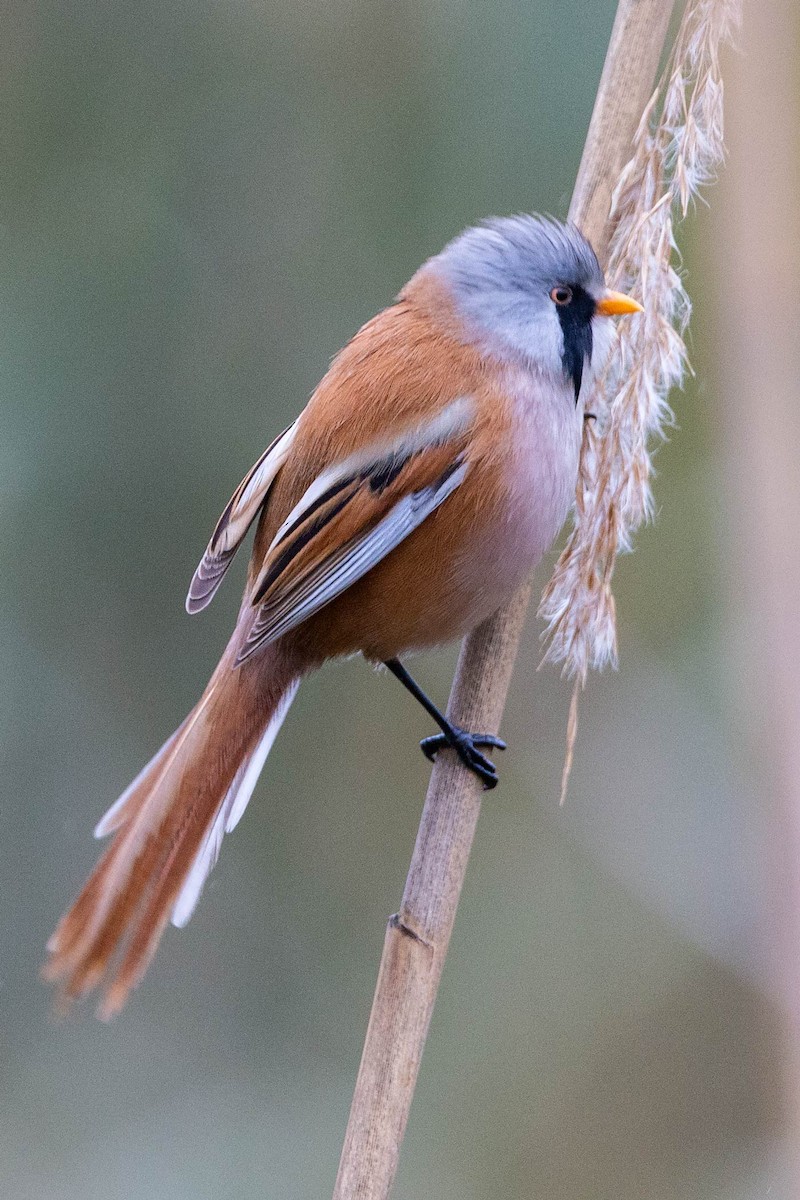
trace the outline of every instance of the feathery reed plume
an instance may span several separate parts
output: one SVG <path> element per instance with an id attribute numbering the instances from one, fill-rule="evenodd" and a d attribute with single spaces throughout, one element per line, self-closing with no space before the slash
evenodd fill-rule
<path id="1" fill-rule="evenodd" d="M 713 179 L 723 159 L 723 92 L 718 52 L 739 21 L 740 0 L 689 0 L 667 66 L 643 115 L 633 142 L 634 152 L 621 175 L 612 200 L 613 231 L 607 273 L 611 286 L 628 292 L 643 303 L 645 313 L 621 326 L 609 363 L 588 406 L 599 418 L 585 424 L 573 529 L 542 598 L 539 613 L 547 621 L 545 662 L 563 663 L 564 674 L 576 678 L 570 715 L 564 784 L 568 775 L 577 727 L 577 698 L 589 671 L 617 661 L 615 609 L 611 583 L 617 553 L 632 549 L 632 534 L 652 515 L 651 444 L 673 420 L 667 397 L 672 386 L 681 382 L 686 359 L 683 337 L 690 315 L 690 302 L 674 264 L 674 221 L 684 216 L 701 187 Z"/>

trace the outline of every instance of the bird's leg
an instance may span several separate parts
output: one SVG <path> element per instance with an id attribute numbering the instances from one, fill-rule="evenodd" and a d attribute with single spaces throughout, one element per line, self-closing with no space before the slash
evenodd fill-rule
<path id="1" fill-rule="evenodd" d="M 435 706 L 398 659 L 394 658 L 384 664 L 438 724 L 442 733 L 422 739 L 420 746 L 426 757 L 433 762 L 438 751 L 448 746 L 455 750 L 464 765 L 475 773 L 482 781 L 485 789 L 492 789 L 498 783 L 498 773 L 493 763 L 477 749 L 480 745 L 503 749 L 507 748 L 505 742 L 494 735 L 471 733 L 451 723 L 443 713 Z"/>

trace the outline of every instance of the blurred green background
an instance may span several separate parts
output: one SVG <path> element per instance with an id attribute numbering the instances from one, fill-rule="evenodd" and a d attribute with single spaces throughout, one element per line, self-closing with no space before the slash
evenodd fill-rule
<path id="1" fill-rule="evenodd" d="M 537 209 L 564 216 L 613 19 L 614 3 L 451 0 L 183 4 L 8 0 L 1 44 L 0 334 L 2 570 L 0 577 L 4 815 L 0 867 L 5 912 L 0 935 L 0 1180 L 14 1200 L 238 1200 L 327 1196 L 333 1183 L 387 918 L 400 898 L 429 769 L 415 745 L 431 728 L 399 686 L 357 661 L 330 668 L 302 687 L 253 800 L 186 932 L 169 931 L 148 977 L 122 1016 L 108 1027 L 87 1014 L 55 1025 L 37 972 L 48 933 L 96 858 L 91 826 L 195 701 L 226 639 L 237 608 L 243 563 L 208 613 L 189 621 L 182 607 L 188 580 L 223 503 L 261 449 L 299 411 L 333 353 L 449 236 L 485 214 Z M 552 670 L 538 672 L 538 624 L 530 621 L 507 710 L 501 787 L 486 800 L 403 1154 L 397 1199 L 664 1200 L 782 1196 L 781 1038 L 769 936 L 767 773 L 740 733 L 726 597 L 732 583 L 716 531 L 725 509 L 711 338 L 712 211 L 688 223 L 683 250 L 696 311 L 690 348 L 697 375 L 675 400 L 679 429 L 658 454 L 658 518 L 617 572 L 622 670 L 590 681 L 567 806 L 557 808 L 569 691 Z M 454 648 L 417 662 L 419 678 L 444 701 L 456 657 Z"/>

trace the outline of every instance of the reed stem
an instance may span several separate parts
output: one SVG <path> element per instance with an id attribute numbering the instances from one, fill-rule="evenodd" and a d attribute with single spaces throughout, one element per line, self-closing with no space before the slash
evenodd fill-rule
<path id="1" fill-rule="evenodd" d="M 334 1200 L 387 1200 L 394 1181 L 403 1137 L 480 810 L 482 793 L 479 781 L 452 754 L 442 753 L 433 770 L 400 909 L 388 922 L 376 989 L 334 1192 Z M 673 6 L 673 0 L 620 0 L 569 213 L 593 244 L 602 263 L 606 258 L 610 235 L 609 213 L 612 190 L 630 153 L 633 136 L 653 86 Z M 498 613 L 464 641 L 449 702 L 448 716 L 462 727 L 497 733 L 530 598 L 529 583 Z"/>

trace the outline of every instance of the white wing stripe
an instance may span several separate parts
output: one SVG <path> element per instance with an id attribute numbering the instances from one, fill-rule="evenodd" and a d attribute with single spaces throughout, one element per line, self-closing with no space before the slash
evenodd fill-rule
<path id="1" fill-rule="evenodd" d="M 266 605 L 262 607 L 239 657 L 239 662 L 248 657 L 258 647 L 274 641 L 334 599 L 365 574 L 403 540 L 461 484 L 468 470 L 468 464 L 462 462 L 441 483 L 410 494 L 399 501 L 381 521 L 359 539 L 351 543 L 323 562 L 301 583 L 273 607 Z"/>
<path id="2" fill-rule="evenodd" d="M 374 443 L 327 469 L 314 480 L 279 528 L 270 546 L 270 551 L 279 543 L 284 535 L 310 506 L 336 483 L 358 473 L 371 465 L 396 456 L 401 457 L 443 444 L 465 430 L 472 418 L 475 406 L 471 396 L 461 396 L 448 405 L 432 419 L 419 426 L 405 431 L 399 436 L 388 442 Z"/>
<path id="3" fill-rule="evenodd" d="M 433 509 L 439 505 L 462 480 L 466 471 L 465 465 L 450 476 L 448 480 L 435 491 L 429 488 L 403 498 L 363 539 L 344 547 L 319 567 L 299 589 L 288 594 L 270 615 L 273 619 L 283 613 L 295 614 L 301 604 L 305 609 L 315 601 L 316 595 L 323 585 L 327 602 L 357 579 L 405 538 Z"/>

